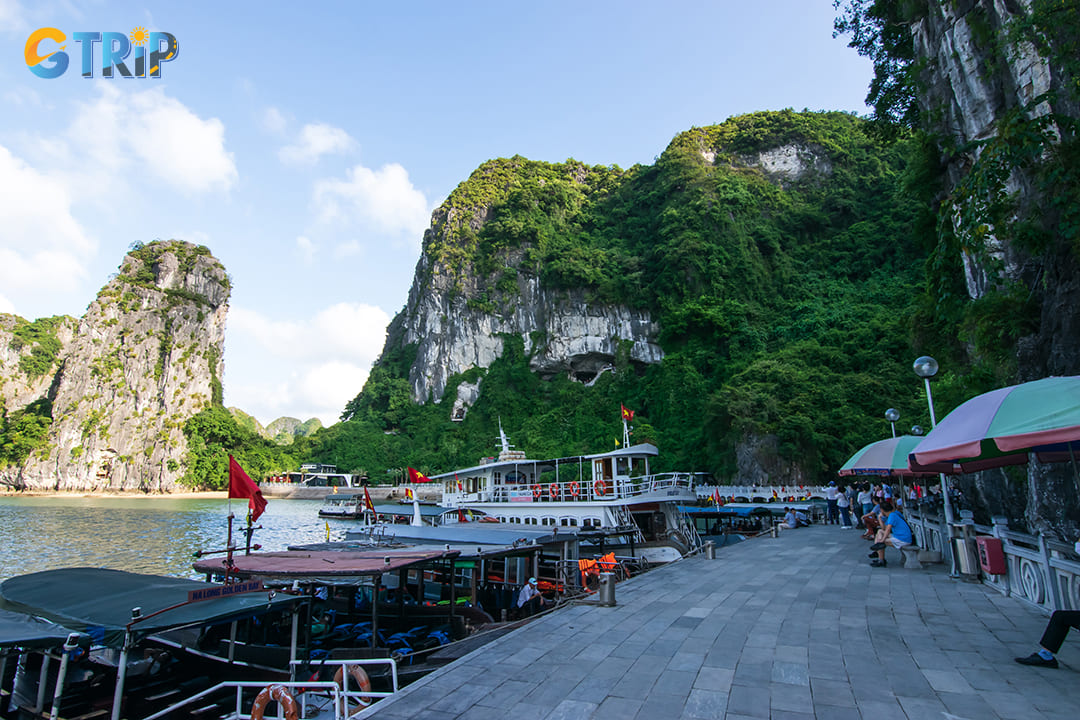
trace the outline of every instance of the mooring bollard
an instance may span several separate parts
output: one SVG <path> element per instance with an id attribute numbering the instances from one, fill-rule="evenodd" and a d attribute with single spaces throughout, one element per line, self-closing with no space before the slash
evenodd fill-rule
<path id="1" fill-rule="evenodd" d="M 779 529 L 779 522 L 772 524 L 771 533 L 771 537 L 775 539 L 778 537 Z"/>
<path id="2" fill-rule="evenodd" d="M 601 572 L 599 578 L 598 595 L 599 605 L 609 607 L 616 605 L 615 596 L 615 577 L 613 573 L 607 572 Z"/>
<path id="3" fill-rule="evenodd" d="M 715 543 L 712 541 L 708 541 L 704 544 L 705 554 L 706 558 L 710 560 L 715 559 Z"/>

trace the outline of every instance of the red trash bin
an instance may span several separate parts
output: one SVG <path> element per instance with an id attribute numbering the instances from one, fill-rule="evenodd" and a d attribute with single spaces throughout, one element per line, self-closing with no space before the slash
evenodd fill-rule
<path id="1" fill-rule="evenodd" d="M 999 538 L 984 536 L 976 537 L 981 569 L 988 574 L 1001 575 L 1008 574 L 1002 542 Z"/>

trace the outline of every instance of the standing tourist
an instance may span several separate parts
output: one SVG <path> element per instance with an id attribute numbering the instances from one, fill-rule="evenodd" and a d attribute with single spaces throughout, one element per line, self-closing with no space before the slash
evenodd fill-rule
<path id="1" fill-rule="evenodd" d="M 827 524 L 835 524 L 839 523 L 837 498 L 838 492 L 835 481 L 830 481 L 826 489 L 827 509 Z"/>
<path id="2" fill-rule="evenodd" d="M 841 524 L 841 529 L 852 529 L 851 519 L 849 510 L 850 506 L 850 500 L 847 491 L 846 485 L 837 496 L 837 508 L 840 516 Z"/>
<path id="3" fill-rule="evenodd" d="M 869 515 L 873 508 L 872 496 L 869 483 L 863 483 L 859 488 L 857 499 L 858 504 L 861 508 L 860 517 L 858 525 L 863 528 L 862 516 Z"/>

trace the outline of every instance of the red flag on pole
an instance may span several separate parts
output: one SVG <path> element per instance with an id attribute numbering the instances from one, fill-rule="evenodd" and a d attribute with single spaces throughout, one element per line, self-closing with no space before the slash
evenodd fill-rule
<path id="1" fill-rule="evenodd" d="M 375 510 L 367 487 L 364 487 L 364 502 L 366 509 L 375 515 L 376 511 Z"/>
<path id="2" fill-rule="evenodd" d="M 628 421 L 633 421 L 634 411 L 627 408 L 624 405 L 620 404 L 621 412 L 621 416 L 623 420 Z"/>
<path id="3" fill-rule="evenodd" d="M 252 522 L 256 521 L 266 508 L 267 502 L 256 485 L 230 454 L 229 459 L 229 486 L 228 497 L 240 499 L 246 498 L 252 513 Z"/>
<path id="4" fill-rule="evenodd" d="M 411 482 L 416 483 L 425 483 L 432 481 L 422 473 L 418 471 L 411 467 L 408 467 L 408 471 Z"/>

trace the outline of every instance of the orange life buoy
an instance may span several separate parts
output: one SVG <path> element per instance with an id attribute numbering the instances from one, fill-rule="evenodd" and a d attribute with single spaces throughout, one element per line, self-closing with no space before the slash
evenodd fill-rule
<path id="1" fill-rule="evenodd" d="M 358 665 L 352 664 L 339 667 L 334 677 L 334 682 L 345 691 L 344 675 L 346 670 L 358 686 L 359 690 L 369 692 L 371 691 L 371 683 L 369 678 L 365 671 Z M 372 704 L 373 698 L 369 696 L 361 696 L 357 699 L 360 707 L 355 711 L 349 712 L 346 703 L 346 698 L 342 697 L 342 713 L 345 717 L 349 717 Z"/>
<path id="2" fill-rule="evenodd" d="M 572 497 L 576 499 L 579 495 L 579 485 L 577 481 L 572 481 L 570 484 L 570 492 Z"/>
<path id="3" fill-rule="evenodd" d="M 539 484 L 535 484 L 532 489 L 534 500 L 539 500 L 542 492 Z"/>
<path id="4" fill-rule="evenodd" d="M 263 689 L 254 700 L 250 716 L 252 720 L 263 720 L 265 710 L 270 701 L 275 701 L 279 703 L 284 714 L 286 720 L 298 720 L 299 716 L 297 704 L 284 686 L 279 684 L 274 684 Z"/>
<path id="5" fill-rule="evenodd" d="M 607 483 L 602 479 L 597 479 L 594 484 L 594 491 L 597 496 L 602 496 L 606 495 L 607 489 Z"/>
<path id="6" fill-rule="evenodd" d="M 559 492 L 558 483 L 551 483 L 549 486 L 549 495 L 551 500 L 554 501 L 557 499 Z"/>

